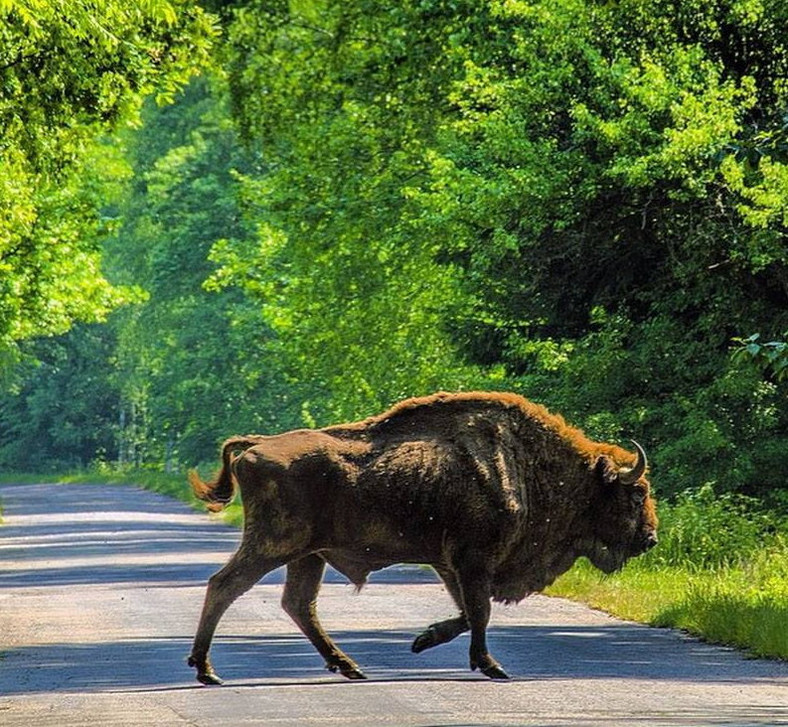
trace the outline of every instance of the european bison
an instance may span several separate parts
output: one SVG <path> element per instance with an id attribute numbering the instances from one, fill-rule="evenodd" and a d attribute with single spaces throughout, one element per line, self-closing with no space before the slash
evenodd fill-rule
<path id="1" fill-rule="evenodd" d="M 384 413 L 359 422 L 269 436 L 252 435 L 230 438 L 222 447 L 222 468 L 214 482 L 204 483 L 194 471 L 189 476 L 194 491 L 213 510 L 223 509 L 239 486 L 246 520 L 241 545 L 227 565 L 210 578 L 201 619 L 189 660 L 202 684 L 221 684 L 207 656 L 217 624 L 229 605 L 268 572 L 287 563 L 282 606 L 326 661 L 327 668 L 354 680 L 365 677 L 354 661 L 344 654 L 324 631 L 316 615 L 316 600 L 326 562 L 361 588 L 370 572 L 397 563 L 428 564 L 438 573 L 459 609 L 459 616 L 431 625 L 413 641 L 415 653 L 445 643 L 470 629 L 470 666 L 497 680 L 508 677 L 486 648 L 486 631 L 492 601 L 516 602 L 550 584 L 581 555 L 607 573 L 656 544 L 657 517 L 646 478 L 646 455 L 638 444 L 636 456 L 614 445 L 594 442 L 542 407 L 511 393 L 442 393 L 403 401 Z"/>

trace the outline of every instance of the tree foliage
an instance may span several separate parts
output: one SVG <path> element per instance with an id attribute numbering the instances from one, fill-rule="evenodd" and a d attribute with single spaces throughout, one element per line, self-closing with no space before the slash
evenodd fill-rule
<path id="1" fill-rule="evenodd" d="M 126 415 L 124 441 L 141 461 L 210 459 L 212 443 L 235 430 L 269 431 L 363 416 L 406 396 L 441 388 L 512 388 L 560 410 L 595 436 L 623 440 L 632 435 L 650 445 L 658 485 L 665 494 L 703 485 L 762 496 L 780 491 L 788 457 L 782 336 L 788 325 L 788 47 L 784 36 L 788 11 L 779 0 L 485 0 L 407 0 L 395 3 L 366 0 L 255 0 L 218 4 L 225 33 L 215 56 L 216 79 L 193 87 L 171 108 L 149 110 L 142 132 L 115 140 L 132 175 L 115 210 L 124 225 L 105 241 L 105 263 L 115 283 L 143 288 L 148 298 L 120 311 L 109 324 L 115 335 L 115 369 L 106 382 Z M 73 193 L 107 188 L 86 175 Z M 76 219 L 64 210 L 48 218 L 63 223 Z M 731 356 L 735 338 L 745 353 Z"/>
<path id="2" fill-rule="evenodd" d="M 112 369 L 114 353 L 114 333 L 99 325 L 78 324 L 70 334 L 55 338 L 33 339 L 22 344 L 25 356 L 23 365 L 18 367 L 15 378 L 17 385 L 14 394 L 0 397 L 0 462 L 5 469 L 29 472 L 47 472 L 61 468 L 85 468 L 97 460 L 106 459 L 116 455 L 119 398 L 117 392 L 107 384 L 107 372 Z"/>
<path id="3" fill-rule="evenodd" d="M 208 293 L 203 285 L 217 268 L 209 259 L 210 248 L 220 239 L 230 241 L 251 236 L 239 203 L 238 177 L 252 162 L 239 146 L 224 109 L 208 83 L 194 83 L 176 105 L 161 110 L 148 108 L 149 123 L 130 142 L 130 156 L 137 174 L 120 212 L 126 223 L 107 245 L 106 265 L 114 281 L 143 286 L 148 297 L 145 302 L 118 312 L 110 322 L 118 331 L 116 384 L 126 416 L 126 427 L 121 436 L 128 460 L 174 459 L 194 461 L 209 457 L 215 443 L 231 428 L 242 424 L 250 430 L 266 430 L 288 421 L 289 394 L 277 377 L 279 368 L 267 361 L 266 349 L 271 334 L 258 309 L 235 290 Z M 293 426 L 300 421 L 296 415 L 289 420 Z"/>
<path id="4" fill-rule="evenodd" d="M 729 359 L 730 339 L 747 330 L 784 330 L 788 297 L 784 212 L 786 65 L 782 4 L 765 2 L 506 2 L 468 3 L 438 0 L 385 6 L 366 2 L 249 4 L 235 14 L 226 54 L 235 112 L 245 137 L 260 148 L 268 166 L 247 183 L 263 241 L 213 253 L 227 264 L 220 273 L 258 298 L 305 371 L 322 384 L 339 372 L 327 390 L 340 414 L 353 413 L 375 397 L 356 400 L 348 378 L 378 395 L 389 390 L 385 381 L 370 378 L 379 351 L 392 363 L 404 355 L 380 322 L 397 320 L 422 357 L 434 345 L 458 353 L 455 382 L 466 385 L 473 376 L 459 361 L 508 372 L 507 385 L 543 397 L 602 436 L 620 437 L 625 430 L 660 443 L 656 459 L 671 490 L 710 481 L 732 489 L 754 486 L 761 469 L 775 473 L 786 464 L 779 389 Z M 406 322 L 396 315 L 403 282 L 412 292 L 437 287 L 438 297 L 409 303 Z M 429 311 L 430 344 L 419 341 L 421 311 Z M 259 245 L 258 266 L 233 264 Z M 448 380 L 448 372 L 437 365 L 423 381 Z M 411 391 L 420 389 L 415 369 L 403 378 Z"/>
<path id="5" fill-rule="evenodd" d="M 216 245 L 212 257 L 223 266 L 214 278 L 216 285 L 238 285 L 262 305 L 263 314 L 279 340 L 279 359 L 285 361 L 295 379 L 310 382 L 308 420 L 319 421 L 361 416 L 409 394 L 459 386 L 478 373 L 460 365 L 455 349 L 442 327 L 442 308 L 459 295 L 456 277 L 436 260 L 436 245 L 414 233 L 409 221 L 408 187 L 426 175 L 425 158 L 446 102 L 442 95 L 451 78 L 451 67 L 441 68 L 443 42 L 452 32 L 441 13 L 423 13 L 411 2 L 382 8 L 373 3 L 266 3 L 249 4 L 237 12 L 229 32 L 226 63 L 236 118 L 244 138 L 261 153 L 262 167 L 242 180 L 244 197 L 257 224 L 256 239 Z M 472 3 L 464 3 L 463 21 L 472 21 Z"/>
<path id="6" fill-rule="evenodd" d="M 208 16 L 187 0 L 147 0 L 140 2 L 65 0 L 57 5 L 39 0 L 3 0 L 0 4 L 0 266 L 0 347 L 7 351 L 14 340 L 66 331 L 74 320 L 102 320 L 111 309 L 130 297 L 105 281 L 100 270 L 101 242 L 112 222 L 98 212 L 110 183 L 123 177 L 125 166 L 100 155 L 94 142 L 99 137 L 134 120 L 143 96 L 155 91 L 164 100 L 171 97 L 207 59 L 213 32 Z"/>

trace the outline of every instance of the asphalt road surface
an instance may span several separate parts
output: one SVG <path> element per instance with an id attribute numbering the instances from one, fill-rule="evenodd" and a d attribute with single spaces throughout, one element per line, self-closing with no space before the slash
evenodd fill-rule
<path id="1" fill-rule="evenodd" d="M 418 655 L 410 653 L 410 642 L 427 624 L 455 613 L 448 595 L 429 573 L 411 566 L 378 573 L 359 595 L 337 575 L 329 574 L 319 602 L 324 625 L 371 678 L 355 683 L 326 671 L 319 656 L 279 607 L 282 573 L 275 571 L 233 605 L 221 622 L 213 650 L 214 664 L 227 682 L 223 687 L 201 687 L 185 663 L 200 612 L 206 580 L 234 550 L 239 533 L 177 502 L 136 488 L 45 484 L 0 486 L 5 522 L 0 528 L 0 726 L 9 727 L 100 725 L 318 725 L 342 727 L 386 725 L 434 727 L 451 725 L 628 726 L 637 725 L 788 725 L 788 664 L 748 659 L 731 650 L 707 645 L 672 631 L 648 628 L 618 620 L 566 601 L 535 596 L 514 607 L 494 607 L 489 635 L 491 650 L 514 678 L 509 682 L 494 682 L 467 670 L 467 637 Z"/>

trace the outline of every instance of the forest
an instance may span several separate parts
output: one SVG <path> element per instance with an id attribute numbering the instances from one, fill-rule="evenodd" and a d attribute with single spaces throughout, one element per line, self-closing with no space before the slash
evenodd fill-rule
<path id="1" fill-rule="evenodd" d="M 70 2 L 66 16 L 41 3 L 12 1 L 3 5 L 0 115 L 3 187 L 0 222 L 0 463 L 4 468 L 42 471 L 101 465 L 171 468 L 214 460 L 217 442 L 232 432 L 275 432 L 368 416 L 404 397 L 444 389 L 509 389 L 546 404 L 600 439 L 646 442 L 661 495 L 704 486 L 786 502 L 784 474 L 788 467 L 784 338 L 788 323 L 788 50 L 784 33 L 788 8 L 775 0 L 630 0 L 350 2 L 143 2 L 134 10 L 119 2 Z"/>
<path id="2" fill-rule="evenodd" d="M 179 473 L 191 465 L 215 466 L 219 441 L 232 434 L 321 426 L 375 414 L 402 398 L 443 390 L 512 390 L 561 413 L 594 438 L 646 446 L 665 534 L 647 569 L 630 575 L 637 612 L 602 601 L 611 610 L 788 657 L 788 487 L 788 35 L 788 5 L 782 0 L 146 0 L 109 0 L 0 0 L 0 473 L 148 473 Z M 740 635 L 720 634 L 698 614 L 713 615 Z"/>

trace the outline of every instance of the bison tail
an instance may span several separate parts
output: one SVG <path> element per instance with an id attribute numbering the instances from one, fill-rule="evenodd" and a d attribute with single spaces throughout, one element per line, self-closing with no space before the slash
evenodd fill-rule
<path id="1" fill-rule="evenodd" d="M 201 479 L 197 471 L 193 469 L 189 471 L 188 478 L 194 495 L 199 499 L 207 503 L 206 508 L 213 512 L 221 511 L 232 501 L 235 495 L 236 484 L 232 472 L 232 465 L 234 456 L 238 450 L 244 450 L 256 443 L 254 439 L 243 437 L 238 437 L 227 440 L 224 444 L 222 450 L 222 466 L 213 480 L 206 482 Z"/>
<path id="2" fill-rule="evenodd" d="M 206 482 L 201 479 L 196 469 L 188 471 L 188 478 L 194 495 L 200 500 L 204 501 L 208 510 L 214 512 L 220 511 L 230 503 L 234 496 L 235 490 L 231 475 L 223 468 L 213 480 Z"/>

